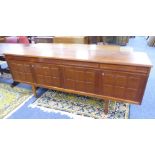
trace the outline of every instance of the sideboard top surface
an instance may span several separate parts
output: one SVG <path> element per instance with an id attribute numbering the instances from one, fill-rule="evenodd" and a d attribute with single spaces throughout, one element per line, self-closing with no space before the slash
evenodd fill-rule
<path id="1" fill-rule="evenodd" d="M 72 44 L 45 44 L 47 43 L 41 44 L 31 44 L 27 45 L 21 44 L 8 44 L 4 43 L 6 44 L 0 44 L 0 54 L 8 55 L 23 56 L 30 57 L 49 58 L 58 59 L 71 60 L 80 61 L 95 62 L 99 63 L 128 65 L 141 66 L 146 66 L 151 67 L 152 65 L 146 53 L 142 52 L 137 52 L 130 50 L 133 48 L 123 48 L 119 46 L 99 45 L 92 45 Z"/>

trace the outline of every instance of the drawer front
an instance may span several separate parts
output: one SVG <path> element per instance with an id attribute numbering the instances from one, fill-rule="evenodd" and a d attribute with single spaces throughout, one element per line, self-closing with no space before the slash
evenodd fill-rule
<path id="1" fill-rule="evenodd" d="M 150 69 L 150 67 L 137 66 L 133 66 L 121 65 L 107 64 L 100 64 L 100 68 L 103 69 L 108 69 L 116 71 L 118 70 L 119 71 L 127 71 L 128 73 L 128 71 L 132 72 L 136 72 L 137 74 L 137 72 L 141 73 L 145 73 L 145 74 L 149 73 Z"/>
<path id="2" fill-rule="evenodd" d="M 68 65 L 80 67 L 86 67 L 95 68 L 99 68 L 99 64 L 94 62 L 77 61 L 72 60 L 58 59 L 47 58 L 35 57 L 31 57 L 15 56 L 8 55 L 5 57 L 9 60 L 13 60 L 24 61 L 36 63 L 44 63 L 48 64 L 63 65 Z"/>

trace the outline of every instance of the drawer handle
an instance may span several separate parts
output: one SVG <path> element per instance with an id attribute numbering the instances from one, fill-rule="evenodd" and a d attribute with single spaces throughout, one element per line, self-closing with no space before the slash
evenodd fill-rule
<path id="1" fill-rule="evenodd" d="M 103 76 L 106 74 L 102 73 L 102 77 Z"/>

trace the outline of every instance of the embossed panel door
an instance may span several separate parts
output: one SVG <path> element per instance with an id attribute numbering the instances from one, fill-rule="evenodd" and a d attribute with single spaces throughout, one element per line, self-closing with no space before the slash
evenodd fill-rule
<path id="1" fill-rule="evenodd" d="M 36 83 L 40 85 L 54 86 L 61 87 L 60 82 L 60 71 L 59 67 L 55 65 L 51 65 L 40 63 L 35 63 L 32 67 L 33 69 L 35 80 Z"/>
<path id="2" fill-rule="evenodd" d="M 64 67 L 63 73 L 64 77 L 64 88 L 80 91 L 90 93 L 95 93 L 95 85 L 96 79 L 95 81 L 96 75 L 96 71 L 93 71 L 95 70 L 79 67 Z"/>
<path id="3" fill-rule="evenodd" d="M 141 74 L 135 74 L 124 72 L 107 71 L 103 71 L 102 73 L 101 71 L 101 81 L 100 94 L 101 94 L 105 96 L 113 97 L 123 99 L 130 100 L 136 102 L 141 102 L 144 91 L 145 86 L 146 84 L 147 78 L 145 75 Z"/>
<path id="4" fill-rule="evenodd" d="M 26 82 L 33 83 L 33 78 L 31 68 L 31 64 L 24 61 L 18 61 L 10 60 L 9 62 L 9 66 L 11 70 L 12 75 L 14 80 L 17 81 Z"/>

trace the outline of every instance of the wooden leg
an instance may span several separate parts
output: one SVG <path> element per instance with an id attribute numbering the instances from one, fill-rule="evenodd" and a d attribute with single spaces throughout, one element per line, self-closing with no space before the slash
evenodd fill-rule
<path id="1" fill-rule="evenodd" d="M 37 97 L 36 88 L 34 85 L 32 85 L 32 89 L 33 93 L 35 96 L 36 97 Z"/>
<path id="2" fill-rule="evenodd" d="M 108 114 L 109 102 L 109 100 L 104 100 L 104 113 L 107 114 Z"/>

